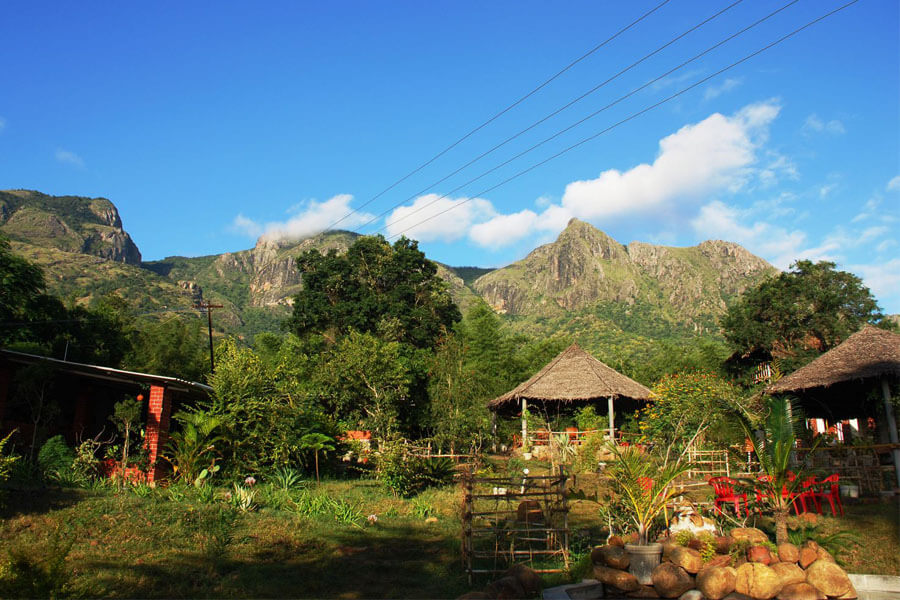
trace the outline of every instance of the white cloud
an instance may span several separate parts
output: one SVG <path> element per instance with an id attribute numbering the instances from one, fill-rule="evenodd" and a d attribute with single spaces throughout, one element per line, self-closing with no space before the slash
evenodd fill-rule
<path id="1" fill-rule="evenodd" d="M 900 191 L 900 175 L 897 175 L 890 180 L 885 188 L 889 191 Z"/>
<path id="2" fill-rule="evenodd" d="M 742 82 L 742 78 L 728 78 L 718 85 L 711 85 L 706 88 L 704 94 L 704 100 L 710 100 L 716 98 L 723 94 L 731 91 L 740 86 Z"/>
<path id="3" fill-rule="evenodd" d="M 535 212 L 527 209 L 520 212 L 507 215 L 498 215 L 485 222 L 473 225 L 469 233 L 470 238 L 478 245 L 496 249 L 519 241 L 530 234 L 536 227 L 538 216 Z"/>
<path id="4" fill-rule="evenodd" d="M 778 115 L 780 108 L 774 101 L 751 104 L 729 118 L 717 112 L 699 123 L 684 126 L 677 132 L 662 139 L 659 144 L 659 154 L 652 164 L 641 164 L 623 172 L 613 169 L 605 171 L 596 179 L 570 183 L 566 188 L 561 204 L 575 216 L 586 219 L 603 219 L 653 211 L 671 204 L 673 200 L 688 197 L 697 197 L 719 190 L 737 191 L 746 183 L 756 158 L 756 150 L 768 136 L 768 126 Z"/>
<path id="5" fill-rule="evenodd" d="M 726 205 L 720 201 L 714 201 L 702 207 L 698 215 L 692 220 L 692 226 L 701 237 L 720 239 L 736 242 L 768 260 L 780 269 L 784 269 L 799 258 L 808 258 L 817 260 L 834 259 L 829 253 L 837 248 L 836 242 L 829 242 L 818 248 L 802 249 L 807 241 L 806 234 L 798 230 L 790 230 L 762 221 L 753 221 L 749 211 Z"/>
<path id="6" fill-rule="evenodd" d="M 874 226 L 866 229 L 857 238 L 856 245 L 862 244 L 873 240 L 884 235 L 890 231 L 890 228 L 886 226 Z"/>
<path id="7" fill-rule="evenodd" d="M 804 129 L 810 132 L 824 132 L 835 135 L 839 135 L 845 133 L 846 129 L 841 121 L 834 119 L 828 121 L 824 121 L 815 114 L 809 115 L 804 123 Z"/>
<path id="8" fill-rule="evenodd" d="M 880 253 L 884 253 L 891 248 L 897 246 L 898 242 L 893 239 L 887 239 L 878 244 L 876 251 Z"/>
<path id="9" fill-rule="evenodd" d="M 793 180 L 799 179 L 799 172 L 794 162 L 788 157 L 775 151 L 770 151 L 766 153 L 768 160 L 766 166 L 759 171 L 759 177 L 762 188 L 770 187 L 778 183 L 780 179 L 785 178 Z"/>
<path id="10" fill-rule="evenodd" d="M 262 236 L 268 239 L 275 240 L 285 239 L 292 240 L 302 239 L 321 232 L 332 225 L 339 219 L 350 213 L 353 196 L 348 194 L 339 194 L 323 202 L 312 200 L 306 201 L 290 209 L 297 214 L 282 222 L 270 222 L 263 225 L 240 214 L 234 218 L 230 230 L 252 237 Z M 341 229 L 351 229 L 369 221 L 374 216 L 368 213 L 356 212 L 348 216 L 334 227 Z"/>
<path id="11" fill-rule="evenodd" d="M 884 263 L 872 264 L 849 265 L 848 269 L 860 275 L 866 285 L 873 293 L 880 303 L 887 298 L 896 298 L 900 289 L 900 258 L 895 258 Z"/>
<path id="12" fill-rule="evenodd" d="M 882 202 L 881 196 L 877 194 L 869 199 L 866 203 L 863 210 L 851 219 L 851 223 L 859 222 L 868 219 L 874 215 Z"/>
<path id="13" fill-rule="evenodd" d="M 56 160 L 64 164 L 68 164 L 83 168 L 85 164 L 82 158 L 74 152 L 62 149 L 56 149 L 55 156 Z"/>
<path id="14" fill-rule="evenodd" d="M 389 236 L 402 234 L 423 242 L 438 240 L 450 242 L 465 236 L 473 224 L 496 216 L 496 212 L 489 201 L 479 198 L 444 198 L 435 193 L 417 197 L 411 206 L 403 206 L 395 209 L 387 219 L 386 229 Z"/>
<path id="15" fill-rule="evenodd" d="M 832 183 L 830 184 L 826 184 L 821 186 L 818 191 L 820 198 L 825 198 L 831 194 L 838 187 L 837 184 Z"/>

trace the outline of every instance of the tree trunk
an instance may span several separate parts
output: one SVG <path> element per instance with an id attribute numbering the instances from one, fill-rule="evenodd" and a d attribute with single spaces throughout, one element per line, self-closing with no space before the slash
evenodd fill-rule
<path id="1" fill-rule="evenodd" d="M 320 483 L 319 478 L 319 472 L 318 455 L 318 451 L 317 449 L 314 453 L 315 459 L 315 467 L 316 473 L 317 485 Z"/>
<path id="2" fill-rule="evenodd" d="M 787 519 L 789 511 L 788 507 L 779 507 L 774 510 L 776 544 L 780 545 L 789 541 L 787 525 Z"/>

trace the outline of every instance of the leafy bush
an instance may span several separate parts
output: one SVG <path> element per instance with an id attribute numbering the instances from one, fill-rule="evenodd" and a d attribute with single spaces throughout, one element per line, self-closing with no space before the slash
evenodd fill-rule
<path id="1" fill-rule="evenodd" d="M 427 487 L 445 485 L 452 482 L 454 473 L 453 463 L 447 458 L 432 458 L 428 459 L 410 454 L 405 448 L 398 444 L 387 444 L 382 449 L 376 465 L 376 478 L 393 493 L 402 497 L 412 497 Z"/>
<path id="2" fill-rule="evenodd" d="M 18 461 L 20 457 L 15 455 L 6 455 L 3 450 L 14 432 L 10 432 L 7 436 L 0 441 L 0 484 L 8 480 L 13 469 L 14 464 Z"/>
<path id="3" fill-rule="evenodd" d="M 71 468 L 76 478 L 86 481 L 91 479 L 97 475 L 99 463 L 96 454 L 101 444 L 93 439 L 88 439 L 80 443 L 75 449 L 75 456 Z"/>
<path id="4" fill-rule="evenodd" d="M 38 464 L 44 477 L 51 478 L 57 478 L 60 474 L 70 470 L 75 459 L 75 454 L 67 445 L 64 439 L 60 434 L 47 440 L 41 448 L 38 454 Z"/>
<path id="5" fill-rule="evenodd" d="M 66 559 L 74 543 L 74 539 L 66 541 L 58 530 L 47 545 L 20 547 L 8 550 L 6 558 L 0 564 L 0 598 L 59 598 L 64 594 L 72 572 L 66 567 Z"/>

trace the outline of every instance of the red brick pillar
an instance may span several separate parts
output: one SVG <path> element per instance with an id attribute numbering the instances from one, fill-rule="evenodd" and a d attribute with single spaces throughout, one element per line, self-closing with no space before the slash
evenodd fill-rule
<path id="1" fill-rule="evenodd" d="M 149 403 L 147 415 L 146 440 L 150 466 L 148 477 L 149 482 L 155 482 L 161 474 L 161 467 L 158 463 L 159 457 L 168 440 L 168 435 L 170 423 L 170 416 L 172 405 L 171 392 L 163 386 L 157 385 L 151 385 L 149 397 Z"/>

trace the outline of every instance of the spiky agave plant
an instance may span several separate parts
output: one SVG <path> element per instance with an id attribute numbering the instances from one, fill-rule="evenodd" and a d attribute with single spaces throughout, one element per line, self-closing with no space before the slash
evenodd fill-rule
<path id="1" fill-rule="evenodd" d="M 766 403 L 766 414 L 760 422 L 755 422 L 747 412 L 739 414 L 741 425 L 747 437 L 751 441 L 754 452 L 760 465 L 761 477 L 757 485 L 770 503 L 775 524 L 776 542 L 780 544 L 789 541 L 787 525 L 787 521 L 795 489 L 803 479 L 803 474 L 799 464 L 795 467 L 797 471 L 791 478 L 792 464 L 792 455 L 798 438 L 802 433 L 804 425 L 804 418 L 794 399 L 786 397 L 770 397 Z M 815 438 L 810 453 L 818 447 L 820 439 Z"/>

